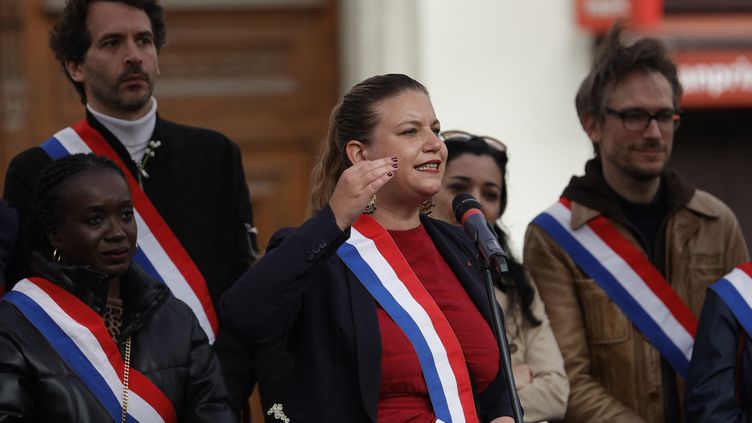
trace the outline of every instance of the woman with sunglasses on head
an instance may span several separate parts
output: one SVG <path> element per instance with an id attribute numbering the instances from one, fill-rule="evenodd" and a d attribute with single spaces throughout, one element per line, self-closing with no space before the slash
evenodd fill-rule
<path id="1" fill-rule="evenodd" d="M 21 280 L 0 301 L 0 422 L 103 422 L 107 421 L 228 422 L 235 418 L 228 405 L 219 364 L 204 333 L 190 308 L 170 294 L 166 285 L 153 280 L 132 262 L 136 249 L 137 227 L 130 191 L 122 171 L 108 159 L 93 155 L 75 154 L 58 159 L 42 171 L 34 195 L 35 226 L 48 242 L 49 251 L 33 253 L 31 267 L 36 276 Z"/>
<path id="2" fill-rule="evenodd" d="M 392 74 L 372 77 L 354 86 L 333 110 L 326 143 L 313 175 L 314 189 L 310 200 L 315 214 L 298 228 L 275 233 L 265 256 L 223 295 L 220 318 L 256 349 L 285 338 L 295 361 L 289 398 L 279 398 L 268 412 L 281 421 L 342 423 L 365 422 L 512 422 L 510 402 L 490 321 L 491 314 L 472 246 L 459 228 L 425 217 L 440 186 L 447 151 L 438 136 L 439 126 L 426 87 L 406 75 Z"/>
<path id="3" fill-rule="evenodd" d="M 436 206 L 435 217 L 456 225 L 452 204 L 455 195 L 468 192 L 480 202 L 487 221 L 492 224 L 503 248 L 508 255 L 509 274 L 495 278 L 496 296 L 504 311 L 506 333 L 508 338 L 515 379 L 526 423 L 560 419 L 565 414 L 569 388 L 562 357 L 547 318 L 543 304 L 532 281 L 522 265 L 509 252 L 507 235 L 498 222 L 507 205 L 507 193 L 505 176 L 508 159 L 505 145 L 497 139 L 485 136 L 476 136 L 463 131 L 446 131 L 441 134 L 448 151 L 446 168 L 440 192 L 435 196 Z"/>

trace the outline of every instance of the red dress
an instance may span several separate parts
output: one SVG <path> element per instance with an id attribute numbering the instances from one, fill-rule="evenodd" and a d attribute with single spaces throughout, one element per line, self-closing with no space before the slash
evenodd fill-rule
<path id="1" fill-rule="evenodd" d="M 492 330 L 433 243 L 423 225 L 407 231 L 389 231 L 396 244 L 426 289 L 443 313 L 457 336 L 476 387 L 481 392 L 497 377 L 499 369 L 499 352 Z M 379 305 L 377 311 L 382 344 L 380 393 L 377 418 L 378 423 L 435 422 L 435 417 L 417 355 L 407 337 Z"/>

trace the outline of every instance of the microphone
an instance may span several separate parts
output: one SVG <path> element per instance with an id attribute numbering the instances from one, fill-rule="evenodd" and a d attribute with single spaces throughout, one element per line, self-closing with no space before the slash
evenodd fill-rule
<path id="1" fill-rule="evenodd" d="M 504 320 L 495 297 L 492 279 L 491 268 L 495 269 L 500 275 L 508 271 L 505 254 L 497 238 L 493 229 L 486 219 L 482 212 L 480 203 L 468 193 L 460 193 L 453 199 L 452 206 L 456 220 L 462 224 L 468 236 L 473 240 L 480 252 L 485 265 L 482 270 L 483 278 L 491 312 L 494 333 L 500 351 L 501 365 L 505 380 L 508 387 L 508 393 L 515 422 L 521 422 L 523 414 L 515 384 L 508 341 L 504 327 Z"/>
<path id="2" fill-rule="evenodd" d="M 471 195 L 467 193 L 460 193 L 453 199 L 452 206 L 456 220 L 463 225 L 466 233 L 476 245 L 480 252 L 485 264 L 492 267 L 500 274 L 508 272 L 508 268 L 506 260 L 506 256 L 497 238 L 493 229 L 486 219 L 482 212 L 480 203 Z"/>

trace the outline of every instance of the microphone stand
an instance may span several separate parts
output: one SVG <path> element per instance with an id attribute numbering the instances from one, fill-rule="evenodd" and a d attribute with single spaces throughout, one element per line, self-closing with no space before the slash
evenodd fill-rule
<path id="1" fill-rule="evenodd" d="M 502 369 L 508 389 L 514 419 L 516 423 L 523 423 L 522 410 L 514 379 L 508 340 L 505 333 L 503 320 L 496 302 L 492 279 L 492 274 L 489 265 L 486 261 L 481 259 L 482 271 L 492 316 L 493 329 L 496 337 L 501 357 Z"/>

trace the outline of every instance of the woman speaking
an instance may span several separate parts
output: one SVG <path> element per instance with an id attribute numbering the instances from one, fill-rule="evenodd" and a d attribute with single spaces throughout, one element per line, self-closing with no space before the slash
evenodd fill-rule
<path id="1" fill-rule="evenodd" d="M 476 261 L 476 252 L 459 228 L 428 218 L 432 197 L 440 190 L 447 152 L 438 134 L 441 130 L 426 89 L 419 82 L 398 73 L 368 78 L 350 90 L 332 112 L 326 143 L 314 174 L 312 198 L 313 216 L 297 229 L 280 231 L 272 237 L 266 255 L 223 295 L 220 314 L 225 324 L 257 348 L 285 338 L 295 361 L 290 398 L 279 398 L 270 411 L 279 421 L 308 422 L 512 422 L 507 388 L 500 370 L 499 350 L 490 325 L 491 314 Z"/>

